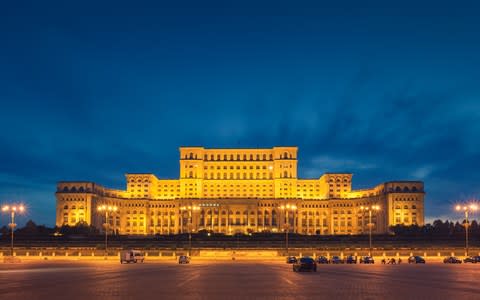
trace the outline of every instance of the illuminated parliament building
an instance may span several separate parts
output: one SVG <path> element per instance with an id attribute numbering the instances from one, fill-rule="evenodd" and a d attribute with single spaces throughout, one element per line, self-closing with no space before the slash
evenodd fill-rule
<path id="1" fill-rule="evenodd" d="M 160 179 L 150 173 L 126 173 L 126 190 L 120 190 L 107 188 L 93 182 L 77 181 L 62 181 L 57 184 L 56 197 L 56 226 L 73 226 L 80 222 L 91 224 L 101 230 L 107 229 L 113 233 L 131 235 L 175 234 L 205 230 L 227 234 L 262 232 L 282 232 L 286 230 L 302 234 L 342 235 L 367 233 L 371 225 L 374 233 L 387 233 L 389 227 L 397 224 L 414 225 L 424 225 L 424 186 L 422 181 L 393 181 L 382 183 L 372 188 L 356 190 L 351 189 L 352 173 L 326 173 L 318 178 L 301 179 L 297 177 L 297 147 L 275 147 L 267 149 L 209 149 L 202 147 L 180 147 L 180 179 Z M 111 208 L 111 211 L 99 211 L 98 207 Z M 106 219 L 109 226 L 103 227 Z"/>

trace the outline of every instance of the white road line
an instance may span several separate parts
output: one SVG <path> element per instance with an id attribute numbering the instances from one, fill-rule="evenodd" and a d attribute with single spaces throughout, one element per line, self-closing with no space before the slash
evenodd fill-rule
<path id="1" fill-rule="evenodd" d="M 4 270 L 0 270 L 0 274 L 17 273 L 34 273 L 51 272 L 66 271 L 70 271 L 84 269 L 88 269 L 88 267 L 68 267 L 66 268 L 46 268 L 26 269 L 16 269 Z"/>
<path id="2" fill-rule="evenodd" d="M 286 278 L 282 278 L 284 281 L 291 285 L 294 285 L 294 283 L 288 279 Z"/>
<path id="3" fill-rule="evenodd" d="M 198 278 L 200 275 L 198 274 L 196 274 L 192 276 L 188 279 L 179 283 L 178 285 L 177 283 L 177 288 L 181 287 L 186 284 L 193 280 Z"/>

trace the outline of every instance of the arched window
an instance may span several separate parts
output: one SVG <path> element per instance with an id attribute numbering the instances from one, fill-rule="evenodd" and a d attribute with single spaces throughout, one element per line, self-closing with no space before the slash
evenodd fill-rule
<path id="1" fill-rule="evenodd" d="M 72 187 L 70 191 L 72 192 L 76 192 L 77 191 L 75 187 Z"/>
<path id="2" fill-rule="evenodd" d="M 82 187 L 80 187 L 79 190 L 79 192 L 84 192 L 84 188 Z"/>
<path id="3" fill-rule="evenodd" d="M 65 210 L 68 209 L 68 205 L 65 205 L 64 208 Z"/>
<path id="4" fill-rule="evenodd" d="M 253 155 L 251 154 L 250 156 L 250 160 L 253 160 Z"/>
<path id="5" fill-rule="evenodd" d="M 284 176 L 282 177 L 287 178 L 288 176 L 288 171 L 284 171 Z"/>
<path id="6" fill-rule="evenodd" d="M 404 209 L 408 209 L 408 206 L 406 205 L 404 205 Z"/>
<path id="7" fill-rule="evenodd" d="M 272 154 L 270 154 L 269 159 L 272 160 L 273 158 Z"/>
<path id="8" fill-rule="evenodd" d="M 287 159 L 288 157 L 288 153 L 286 152 L 284 152 L 284 157 L 282 158 Z"/>
<path id="9" fill-rule="evenodd" d="M 409 192 L 410 191 L 408 187 L 406 185 L 403 190 L 405 192 Z"/>
<path id="10" fill-rule="evenodd" d="M 68 188 L 66 185 L 63 189 L 63 192 L 68 192 Z"/>
<path id="11" fill-rule="evenodd" d="M 226 153 L 224 156 L 224 160 L 228 160 Z"/>
<path id="12" fill-rule="evenodd" d="M 193 172 L 191 171 L 189 171 L 189 178 L 193 178 Z"/>
<path id="13" fill-rule="evenodd" d="M 193 153 L 189 153 L 189 159 L 193 159 Z"/>
<path id="14" fill-rule="evenodd" d="M 210 157 L 210 161 L 211 159 L 213 162 L 214 158 L 214 156 L 213 153 Z"/>
<path id="15" fill-rule="evenodd" d="M 417 187 L 415 186 L 413 186 L 412 189 L 413 192 L 416 192 L 417 191 Z"/>
<path id="16" fill-rule="evenodd" d="M 416 205 L 412 205 L 412 209 L 416 209 Z"/>
<path id="17" fill-rule="evenodd" d="M 395 190 L 397 192 L 401 192 L 401 189 L 398 185 Z"/>
<path id="18" fill-rule="evenodd" d="M 263 154 L 263 160 L 266 160 L 266 154 Z"/>

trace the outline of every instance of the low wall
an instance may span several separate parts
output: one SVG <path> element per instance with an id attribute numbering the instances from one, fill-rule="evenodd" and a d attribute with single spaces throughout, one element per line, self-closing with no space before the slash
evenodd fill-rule
<path id="1" fill-rule="evenodd" d="M 92 249 L 32 250 L 19 249 L 14 251 L 13 255 L 23 260 L 104 260 L 106 256 L 105 251 Z M 232 250 L 212 249 L 198 250 L 191 250 L 190 255 L 196 259 L 219 260 L 242 259 L 283 259 L 287 254 L 285 250 L 280 251 L 276 250 Z M 424 257 L 428 260 L 441 260 L 445 257 L 450 256 L 465 257 L 465 249 L 449 249 L 419 250 L 401 249 L 388 251 L 374 250 L 371 254 L 377 259 L 392 257 L 405 259 L 413 255 L 419 255 Z M 290 249 L 288 255 L 296 256 L 309 256 L 314 257 L 325 256 L 328 258 L 335 256 L 345 257 L 349 255 L 358 256 L 363 256 L 368 255 L 368 250 L 347 250 L 325 251 L 319 251 L 311 249 Z M 185 249 L 172 251 L 168 250 L 145 251 L 146 260 L 174 260 L 181 255 L 188 255 L 189 251 Z M 120 259 L 120 250 L 109 250 L 107 256 L 109 260 Z M 0 251 L 0 259 L 10 256 L 10 251 Z M 469 250 L 469 255 L 480 255 L 479 249 Z"/>

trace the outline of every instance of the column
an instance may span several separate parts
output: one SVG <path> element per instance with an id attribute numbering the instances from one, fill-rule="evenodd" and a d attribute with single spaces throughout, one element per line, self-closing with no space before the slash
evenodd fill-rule
<path id="1" fill-rule="evenodd" d="M 307 222 L 306 224 L 307 234 L 309 234 L 309 222 L 310 218 L 309 217 L 310 211 L 307 211 L 306 218 L 306 222 Z"/>
<path id="2" fill-rule="evenodd" d="M 227 206 L 226 223 L 226 231 L 225 229 L 226 234 L 227 234 L 231 233 L 229 231 L 229 223 L 230 213 L 229 215 L 230 210 L 229 206 Z"/>
<path id="3" fill-rule="evenodd" d="M 213 207 L 210 207 L 210 230 L 213 231 L 213 219 L 214 211 Z"/>
<path id="4" fill-rule="evenodd" d="M 168 216 L 167 223 L 167 232 L 170 236 L 171 231 L 170 230 L 171 222 L 170 213 L 168 209 L 167 212 L 166 212 Z"/>
<path id="5" fill-rule="evenodd" d="M 163 227 L 164 221 L 164 212 L 162 211 L 160 211 L 160 234 L 164 234 L 163 229 L 164 231 Z"/>
<path id="6" fill-rule="evenodd" d="M 217 218 L 218 222 L 217 229 L 220 234 L 221 230 L 221 215 L 220 206 L 218 206 L 217 209 L 218 209 L 217 212 L 218 212 L 217 214 Z"/>

